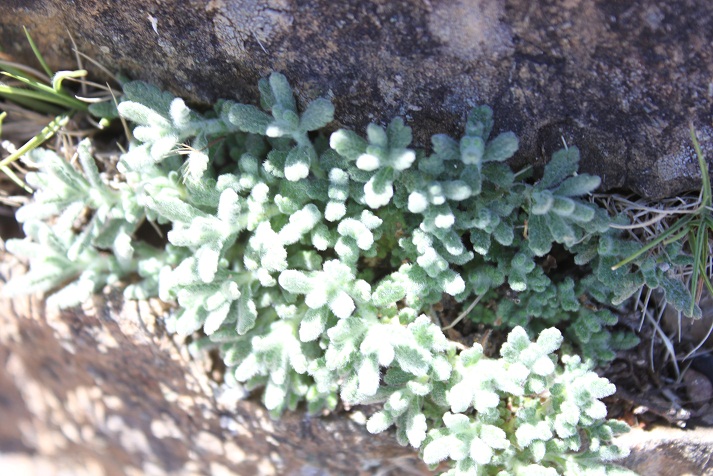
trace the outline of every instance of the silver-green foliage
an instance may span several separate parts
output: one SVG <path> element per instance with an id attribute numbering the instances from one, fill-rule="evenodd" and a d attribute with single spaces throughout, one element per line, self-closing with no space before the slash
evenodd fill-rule
<path id="1" fill-rule="evenodd" d="M 274 416 L 305 401 L 311 414 L 335 407 L 338 395 L 346 404 L 380 403 L 383 407 L 367 421 L 367 429 L 376 434 L 394 425 L 399 442 L 421 449 L 425 462 L 434 465 L 449 458 L 454 464 L 448 474 L 613 474 L 620 471 L 608 463 L 626 453 L 611 442 L 626 426 L 607 419 L 601 398 L 613 394 L 614 387 L 574 356 L 556 357 L 563 338 L 559 330 L 545 327 L 534 342 L 520 325 L 512 330 L 499 358 L 487 358 L 478 344 L 460 352 L 435 323 L 430 307 L 448 294 L 460 302 L 488 294 L 494 300 L 505 286 L 535 304 L 537 296 L 552 291 L 563 301 L 564 315 L 542 310 L 543 322 L 576 321 L 580 297 L 589 292 L 568 280 L 548 278 L 539 259 L 556 244 L 581 255 L 608 233 L 606 214 L 581 198 L 599 185 L 596 177 L 576 174 L 578 153 L 574 148 L 556 154 L 541 180 L 533 185 L 519 180 L 504 162 L 518 149 L 512 132 L 491 137 L 493 112 L 487 107 L 474 108 L 460 140 L 434 135 L 432 154 L 411 148 L 411 130 L 398 118 L 385 127 L 369 125 L 366 140 L 352 131 L 338 130 L 327 139 L 310 136 L 333 120 L 333 106 L 320 98 L 300 110 L 285 77 L 276 73 L 260 83 L 262 109 L 225 100 L 203 115 L 189 109 L 183 101 L 144 83 L 128 83 L 117 111 L 133 123 L 134 140 L 118 164 L 121 180 L 110 180 L 98 170 L 86 141 L 80 147 L 81 172 L 48 150 L 32 153 L 40 170 L 27 178 L 36 191 L 34 201 L 17 211 L 28 238 L 8 241 L 8 250 L 30 258 L 32 270 L 4 288 L 11 293 L 46 291 L 61 306 L 75 305 L 92 292 L 132 275 L 139 277 L 124 292 L 129 299 L 153 296 L 178 304 L 166 327 L 182 335 L 204 332 L 193 348 L 217 347 L 227 367 L 225 380 L 263 388 L 263 401 Z M 608 349 L 610 318 L 593 323 L 586 320 L 574 334 L 576 344 L 594 341 Z M 152 248 L 136 237 L 143 221 L 170 226 L 165 249 Z M 592 273 L 591 278 L 606 299 L 612 291 Z M 512 309 L 512 324 L 529 324 L 518 309 Z M 476 308 L 475 314 L 487 319 L 486 309 Z"/>

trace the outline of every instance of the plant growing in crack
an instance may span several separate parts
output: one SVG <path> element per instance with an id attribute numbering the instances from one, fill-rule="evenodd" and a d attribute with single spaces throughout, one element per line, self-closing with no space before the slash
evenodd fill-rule
<path id="1" fill-rule="evenodd" d="M 593 371 L 593 365 L 613 359 L 616 351 L 637 344 L 634 335 L 613 328 L 617 320 L 611 309 L 646 284 L 677 294 L 680 309 L 696 308 L 690 291 L 667 273 L 664 264 L 640 255 L 612 269 L 632 248 L 605 211 L 585 198 L 600 184 L 598 178 L 577 172 L 579 153 L 574 147 L 555 153 L 538 181 L 512 171 L 505 161 L 515 153 L 518 143 L 512 132 L 493 136 L 492 110 L 481 105 L 470 112 L 463 137 L 433 136 L 431 152 L 411 147 L 411 129 L 399 118 L 385 126 L 369 125 L 365 139 L 349 130 L 315 134 L 333 121 L 334 108 L 321 98 L 300 110 L 284 75 L 274 74 L 260 82 L 262 108 L 222 100 L 206 113 L 193 112 L 182 100 L 142 82 L 126 83 L 116 112 L 133 123 L 133 140 L 117 166 L 125 181 L 108 186 L 91 155 L 91 142 L 80 144 L 80 171 L 45 149 L 30 153 L 40 169 L 26 178 L 36 191 L 34 201 L 17 211 L 28 238 L 8 241 L 7 250 L 30 259 L 30 271 L 4 287 L 7 294 L 45 291 L 58 306 L 73 306 L 104 286 L 134 277 L 123 293 L 132 300 L 155 296 L 178 305 L 166 321 L 168 329 L 184 336 L 202 331 L 191 350 L 217 348 L 226 366 L 226 384 L 263 389 L 263 401 L 274 417 L 305 402 L 311 414 L 335 408 L 338 398 L 349 404 L 381 404 L 366 426 L 374 434 L 394 426 L 398 440 L 420 450 L 428 465 L 450 459 L 453 468 L 445 474 L 624 474 L 611 462 L 627 453 L 612 441 L 627 425 L 607 419 L 603 398 L 614 393 L 614 386 Z M 463 349 L 446 338 L 431 307 L 446 295 L 467 306 L 466 317 L 477 322 L 498 323 L 511 329 L 498 357 L 487 357 L 479 344 Z M 171 227 L 164 248 L 149 245 L 135 232 L 143 221 Z M 580 267 L 575 276 L 551 271 L 546 256 L 567 255 Z M 685 255 L 680 248 L 666 257 L 672 260 Z M 517 293 L 517 300 L 503 298 L 506 293 Z M 75 223 L 88 215 L 80 230 Z"/>

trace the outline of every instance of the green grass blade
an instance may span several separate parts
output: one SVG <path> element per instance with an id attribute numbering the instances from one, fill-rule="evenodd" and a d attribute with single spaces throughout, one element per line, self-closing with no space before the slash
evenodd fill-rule
<path id="1" fill-rule="evenodd" d="M 32 49 L 34 54 L 45 72 L 50 79 L 53 75 L 53 72 L 49 67 L 41 53 L 35 43 L 26 27 L 23 26 L 24 31 L 30 45 Z"/>
<path id="2" fill-rule="evenodd" d="M 711 186 L 707 163 L 704 157 L 701 149 L 693 126 L 691 124 L 690 133 L 701 171 L 702 180 L 702 184 L 703 206 L 711 206 L 712 197 Z"/>
<path id="3" fill-rule="evenodd" d="M 8 63 L 0 60 L 0 70 L 1 70 L 15 76 L 20 76 L 29 78 L 29 76 L 23 71 L 12 66 Z"/>
<path id="4" fill-rule="evenodd" d="M 49 83 L 51 79 L 44 74 L 44 72 L 38 70 L 27 65 L 15 62 L 7 61 L 0 59 L 0 70 L 7 71 L 17 75 L 25 77 L 38 79 L 44 81 L 45 83 Z"/>
<path id="5" fill-rule="evenodd" d="M 712 296 L 713 294 L 713 285 L 710 280 L 710 279 L 705 272 L 702 276 L 703 281 L 708 291 Z"/>
<path id="6" fill-rule="evenodd" d="M 50 105 L 44 96 L 36 91 L 34 91 L 18 88 L 11 87 L 0 84 L 0 95 L 7 99 L 22 105 L 32 106 L 32 109 L 36 110 L 43 111 L 42 105 Z M 52 104 L 56 104 L 54 101 Z"/>
<path id="7" fill-rule="evenodd" d="M 52 87 L 56 92 L 61 93 L 66 95 L 66 92 L 63 92 L 62 83 L 63 80 L 69 78 L 81 78 L 87 75 L 87 70 L 75 70 L 73 71 L 60 71 L 55 74 L 52 78 Z"/>
<path id="8" fill-rule="evenodd" d="M 0 84 L 0 95 L 14 101 L 14 97 L 20 97 L 31 98 L 36 100 L 61 106 L 67 109 L 75 109 L 84 110 L 87 106 L 79 100 L 58 94 L 54 92 L 49 93 L 43 91 L 20 88 Z"/>
<path id="9" fill-rule="evenodd" d="M 69 119 L 69 114 L 64 114 L 59 116 L 58 116 L 36 135 L 13 153 L 1 161 L 0 162 L 0 168 L 5 167 L 25 154 L 38 147 L 53 135 L 65 125 L 66 125 Z"/>
<path id="10" fill-rule="evenodd" d="M 55 89 L 38 81 L 21 76 L 16 76 L 6 72 L 3 72 L 3 74 L 27 85 L 39 93 L 42 93 L 48 102 L 53 102 L 64 106 L 69 109 L 75 109 L 84 110 L 88 107 L 85 103 L 71 96 L 67 93 Z M 61 85 L 61 78 L 59 82 Z"/>
<path id="11" fill-rule="evenodd" d="M 689 215 L 679 220 L 673 225 L 665 231 L 654 240 L 648 243 L 638 251 L 618 263 L 611 268 L 615 270 L 633 261 L 643 254 L 647 252 L 663 242 L 679 231 L 683 227 L 684 227 L 690 223 L 694 216 L 693 215 Z M 686 229 L 684 235 L 688 232 Z"/>
<path id="12" fill-rule="evenodd" d="M 701 267 L 703 267 L 703 274 L 705 274 L 705 270 L 707 259 L 707 246 L 703 247 L 703 243 L 707 244 L 706 233 L 707 235 L 707 229 L 704 225 L 699 225 L 695 233 L 692 232 L 689 238 L 689 242 L 694 260 L 691 279 L 691 292 L 692 300 L 689 313 L 692 315 L 695 304 L 699 299 L 698 293 L 699 277 L 701 274 Z"/>
<path id="13" fill-rule="evenodd" d="M 25 184 L 15 173 L 14 171 L 7 166 L 2 166 L 4 167 L 0 167 L 0 171 L 4 172 L 12 181 L 29 193 L 32 193 L 32 189 Z M 3 121 L 7 116 L 7 112 L 5 111 L 0 114 L 0 138 L 2 135 L 2 125 Z"/>
<path id="14" fill-rule="evenodd" d="M 0 167 L 0 171 L 6 174 L 13 182 L 19 186 L 24 190 L 29 193 L 33 193 L 33 190 L 17 176 L 13 170 L 6 166 L 2 166 L 4 167 Z"/>
<path id="15" fill-rule="evenodd" d="M 45 91 L 52 90 L 52 88 L 37 80 L 22 74 L 18 75 L 8 71 L 3 71 L 1 74 L 21 82 L 27 85 L 36 90 L 41 91 Z"/>
<path id="16" fill-rule="evenodd" d="M 691 228 L 688 228 L 681 230 L 677 233 L 675 235 L 671 236 L 666 240 L 663 243 L 665 246 L 677 241 L 685 237 L 691 232 Z"/>
<path id="17" fill-rule="evenodd" d="M 10 97 L 0 92 L 0 97 L 4 97 L 13 102 L 26 109 L 40 113 L 54 116 L 64 113 L 65 109 L 42 101 L 24 97 L 14 96 Z"/>

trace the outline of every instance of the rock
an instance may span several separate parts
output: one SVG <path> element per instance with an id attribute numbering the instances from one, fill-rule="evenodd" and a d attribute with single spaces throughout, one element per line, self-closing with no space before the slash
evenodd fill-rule
<path id="1" fill-rule="evenodd" d="M 697 405 L 702 405 L 708 403 L 713 397 L 713 384 L 709 378 L 704 374 L 692 368 L 687 370 L 683 377 L 683 382 L 689 399 Z"/>
<path id="2" fill-rule="evenodd" d="M 162 310 L 147 303 L 122 302 L 121 294 L 113 290 L 80 308 L 60 312 L 48 309 L 37 299 L 0 300 L 0 431 L 0 464 L 3 474 L 152 475 L 284 475 L 288 476 L 371 475 L 378 469 L 389 475 L 430 474 L 413 450 L 399 446 L 392 434 L 369 435 L 360 419 L 339 412 L 327 417 L 306 418 L 303 413 L 287 413 L 278 421 L 271 420 L 262 404 L 254 399 L 236 401 L 240 395 L 216 394 L 205 363 L 190 359 L 184 345 L 163 333 L 158 316 Z M 10 265 L 15 259 L 0 253 L 0 282 L 5 282 L 17 268 Z"/>
<path id="3" fill-rule="evenodd" d="M 522 139 L 517 164 L 540 164 L 564 142 L 582 148 L 583 170 L 602 176 L 604 190 L 624 188 L 654 199 L 698 188 L 700 174 L 689 136 L 689 123 L 693 124 L 708 156 L 713 149 L 713 13 L 707 0 L 664 1 L 572 0 L 455 0 L 432 2 L 425 0 L 334 2 L 327 0 L 222 0 L 185 2 L 177 0 L 108 2 L 47 0 L 7 0 L 0 4 L 0 40 L 6 52 L 30 56 L 20 27 L 26 24 L 54 67 L 73 67 L 70 33 L 80 50 L 113 70 L 121 70 L 133 78 L 149 80 L 204 105 L 222 96 L 254 102 L 257 95 L 256 80 L 274 70 L 286 73 L 303 101 L 324 94 L 336 103 L 339 124 L 361 131 L 369 121 L 386 121 L 399 114 L 415 126 L 417 143 L 428 146 L 430 134 L 439 132 L 460 133 L 467 110 L 478 102 L 494 106 L 497 129 L 514 131 Z"/>
<path id="4" fill-rule="evenodd" d="M 710 458 L 713 453 L 713 429 L 707 428 L 699 428 L 695 430 L 683 430 L 667 428 L 657 428 L 651 431 L 635 430 L 618 438 L 619 442 L 632 448 L 630 456 L 624 461 L 624 465 L 642 475 L 651 476 L 713 476 L 713 463 Z"/>

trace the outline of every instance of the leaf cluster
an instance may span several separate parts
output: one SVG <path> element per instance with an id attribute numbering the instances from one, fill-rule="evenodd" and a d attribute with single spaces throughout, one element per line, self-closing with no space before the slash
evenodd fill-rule
<path id="1" fill-rule="evenodd" d="M 129 298 L 155 296 L 178 305 L 166 323 L 169 330 L 185 336 L 202 331 L 192 350 L 217 348 L 226 366 L 226 382 L 262 389 L 265 405 L 274 416 L 305 401 L 311 414 L 335 408 L 338 398 L 350 404 L 379 403 L 383 408 L 369 419 L 366 429 L 376 433 L 394 426 L 399 441 L 420 449 L 427 464 L 451 459 L 454 474 L 606 474 L 614 470 L 607 462 L 625 454 L 611 440 L 626 428 L 608 420 L 600 399 L 612 393 L 614 387 L 575 357 L 558 357 L 563 328 L 589 356 L 611 359 L 612 345 L 628 344 L 606 329 L 616 322 L 606 308 L 619 291 L 619 281 L 603 272 L 607 256 L 589 253 L 617 239 L 604 212 L 584 198 L 599 184 L 598 178 L 576 173 L 579 154 L 575 147 L 556 154 L 535 183 L 512 171 L 505 161 L 517 151 L 517 138 L 510 132 L 493 135 L 492 110 L 483 106 L 470 111 L 463 138 L 434 135 L 430 152 L 411 147 L 411 129 L 398 117 L 386 126 L 370 124 L 365 137 L 342 129 L 327 137 L 315 133 L 333 120 L 333 106 L 320 98 L 300 108 L 284 76 L 274 74 L 260 82 L 261 107 L 221 101 L 204 114 L 190 109 L 183 100 L 142 82 L 127 83 L 117 113 L 133 123 L 133 142 L 117 164 L 124 181 L 108 184 L 91 155 L 89 142 L 80 146 L 80 171 L 46 150 L 33 153 L 41 169 L 29 179 L 36 189 L 35 200 L 17 212 L 29 237 L 8 242 L 8 249 L 31 258 L 31 272 L 6 288 L 12 293 L 55 290 L 59 306 L 78 303 L 63 297 L 76 286 L 86 294 L 130 276 L 138 277 L 124 291 Z M 442 300 L 445 293 L 460 302 L 485 297 L 469 316 L 474 319 L 493 317 L 512 329 L 499 358 L 486 358 L 478 344 L 461 352 L 444 335 L 430 306 Z M 547 272 L 544 257 L 559 248 L 590 267 L 581 280 Z M 169 227 L 165 249 L 156 249 L 141 241 L 136 231 L 144 221 Z M 519 304 L 499 298 L 506 289 L 519 295 Z M 643 273 L 647 270 L 630 266 L 624 273 Z M 522 325 L 538 336 L 533 342 Z"/>

